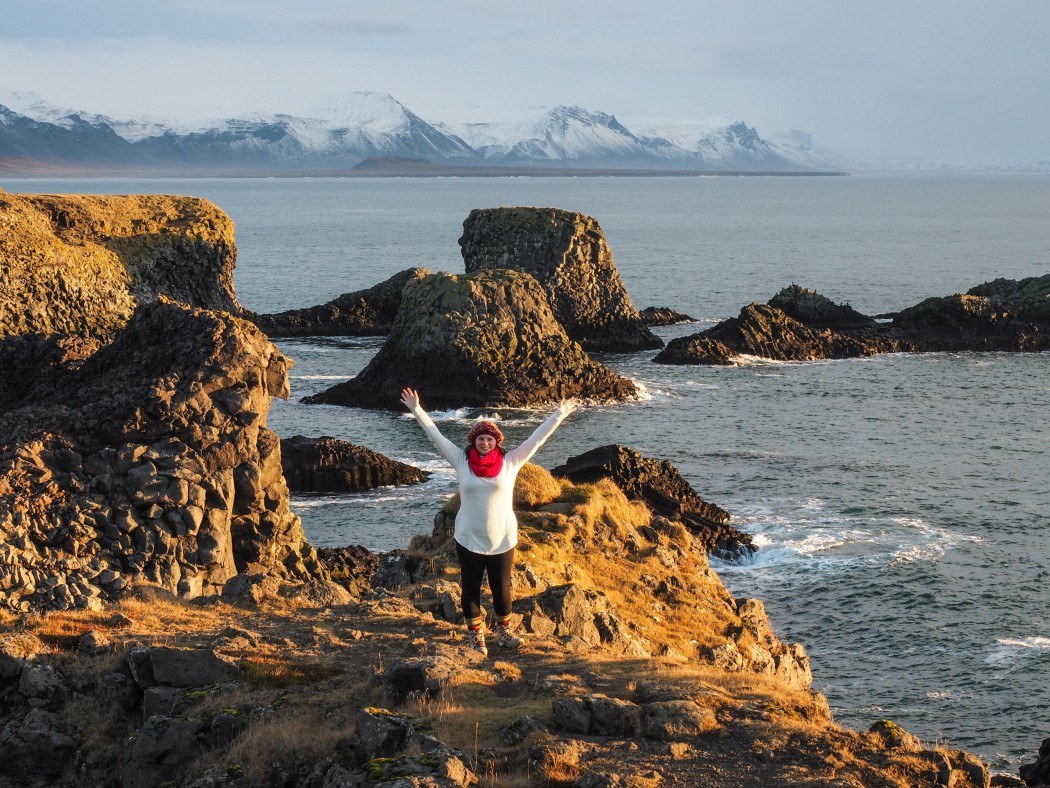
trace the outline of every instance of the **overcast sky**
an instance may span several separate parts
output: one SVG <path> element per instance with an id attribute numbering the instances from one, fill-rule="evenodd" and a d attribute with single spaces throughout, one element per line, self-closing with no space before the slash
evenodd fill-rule
<path id="1" fill-rule="evenodd" d="M 745 121 L 765 136 L 797 128 L 812 134 L 814 143 L 858 159 L 915 158 L 933 162 L 1022 164 L 1050 160 L 1050 5 L 1046 0 L 829 0 L 673 1 L 603 0 L 385 0 L 367 3 L 339 0 L 0 0 L 0 91 L 31 90 L 58 104 L 102 112 L 196 118 L 256 110 L 301 112 L 343 91 L 385 91 L 428 120 L 498 120 L 522 115 L 527 108 L 572 104 L 621 116 L 703 119 L 718 115 Z"/>

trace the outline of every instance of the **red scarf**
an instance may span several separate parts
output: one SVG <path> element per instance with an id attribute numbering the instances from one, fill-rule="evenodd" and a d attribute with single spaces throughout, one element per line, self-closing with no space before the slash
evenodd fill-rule
<path id="1" fill-rule="evenodd" d="M 500 472 L 503 466 L 503 453 L 499 448 L 495 448 L 484 456 L 480 455 L 476 449 L 472 447 L 466 453 L 468 464 L 471 470 L 476 476 L 488 478 L 497 476 Z"/>

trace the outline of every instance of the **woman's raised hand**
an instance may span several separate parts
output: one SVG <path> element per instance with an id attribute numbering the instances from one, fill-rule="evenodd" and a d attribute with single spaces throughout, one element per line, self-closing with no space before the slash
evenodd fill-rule
<path id="1" fill-rule="evenodd" d="M 580 407 L 580 403 L 578 399 L 574 397 L 570 397 L 561 400 L 558 405 L 558 410 L 565 416 L 569 415 Z"/>
<path id="2" fill-rule="evenodd" d="M 419 397 L 418 392 L 410 388 L 406 387 L 401 394 L 401 402 L 410 410 L 412 410 L 419 405 Z"/>

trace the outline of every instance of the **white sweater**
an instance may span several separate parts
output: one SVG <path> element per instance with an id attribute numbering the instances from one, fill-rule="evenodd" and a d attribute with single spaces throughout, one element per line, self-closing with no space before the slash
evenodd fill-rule
<path id="1" fill-rule="evenodd" d="M 411 412 L 437 450 L 454 468 L 458 478 L 461 503 L 455 522 L 454 539 L 463 547 L 475 553 L 493 555 L 505 552 L 515 547 L 518 541 L 517 522 L 512 506 L 514 484 L 520 469 L 546 441 L 571 411 L 558 409 L 534 431 L 532 435 L 517 448 L 505 455 L 501 470 L 496 476 L 488 478 L 475 475 L 468 465 L 465 449 L 454 444 L 443 436 L 427 413 L 418 405 Z"/>

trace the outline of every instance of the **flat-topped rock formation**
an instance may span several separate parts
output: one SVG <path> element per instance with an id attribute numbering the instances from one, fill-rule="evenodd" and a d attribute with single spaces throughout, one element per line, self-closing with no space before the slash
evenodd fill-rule
<path id="1" fill-rule="evenodd" d="M 127 323 L 138 304 L 152 302 L 159 294 L 207 309 L 239 312 L 232 279 L 236 256 L 233 222 L 214 204 L 198 198 L 165 196 L 94 196 L 16 195 L 0 192 L 0 256 L 4 270 L 0 282 L 0 337 L 31 333 L 61 333 L 105 337 Z"/>
<path id="2" fill-rule="evenodd" d="M 653 360 L 662 364 L 732 364 L 742 354 L 777 360 L 798 361 L 865 356 L 888 352 L 1035 351 L 1050 349 L 1050 275 L 1016 281 L 1003 279 L 980 285 L 963 294 L 929 299 L 894 314 L 891 323 L 882 323 L 861 314 L 846 305 L 835 305 L 818 293 L 793 285 L 777 294 L 768 304 L 754 303 L 743 308 L 738 317 L 727 320 L 703 332 L 674 340 Z"/>
<path id="3" fill-rule="evenodd" d="M 463 235 L 459 240 L 467 272 L 498 268 L 512 269 L 532 274 L 546 292 L 555 315 L 569 336 L 588 350 L 627 352 L 662 347 L 662 341 L 651 332 L 633 305 L 616 269 L 611 251 L 597 221 L 589 216 L 553 208 L 517 207 L 473 210 L 465 221 Z"/>
<path id="4" fill-rule="evenodd" d="M 293 492 L 334 493 L 367 491 L 382 486 L 415 484 L 427 480 L 429 472 L 391 459 L 375 451 L 328 436 L 313 438 L 298 435 L 281 440 L 283 472 L 288 486 Z"/>
<path id="5" fill-rule="evenodd" d="M 385 344 L 358 377 L 307 398 L 303 402 L 401 410 L 400 393 L 406 385 L 420 390 L 427 407 L 490 406 L 526 406 L 546 404 L 571 396 L 600 400 L 626 400 L 636 395 L 635 384 L 589 358 L 578 344 L 569 339 L 551 311 L 545 294 L 532 275 L 500 268 L 464 275 L 437 273 L 409 283 L 403 292 L 401 308 Z"/>
<path id="6" fill-rule="evenodd" d="M 95 349 L 79 340 L 20 337 L 0 341 L 0 364 L 18 371 L 19 384 L 0 387 L 0 606 L 15 610 L 97 607 L 105 600 L 119 598 L 133 583 L 146 582 L 186 597 L 219 592 L 240 572 L 287 582 L 326 582 L 326 576 L 289 505 L 288 490 L 282 475 L 280 441 L 265 425 L 271 397 L 288 397 L 288 361 L 253 324 L 222 313 L 186 307 L 163 298 L 142 306 L 110 344 Z"/>
<path id="7" fill-rule="evenodd" d="M 681 522 L 690 528 L 694 536 L 708 551 L 734 555 L 754 552 L 752 538 L 729 524 L 731 518 L 728 512 L 716 505 L 703 500 L 670 462 L 647 458 L 631 448 L 618 445 L 605 445 L 570 458 L 564 464 L 553 469 L 554 476 L 566 477 L 576 483 L 593 483 L 602 478 L 609 478 L 630 497 L 644 501 L 655 513 Z"/>
<path id="8" fill-rule="evenodd" d="M 402 290 L 407 282 L 417 280 L 430 273 L 427 268 L 411 268 L 395 275 L 387 280 L 368 289 L 344 294 L 325 304 L 307 308 L 269 314 L 245 314 L 270 337 L 326 336 L 381 336 L 389 333 L 400 306 Z"/>

